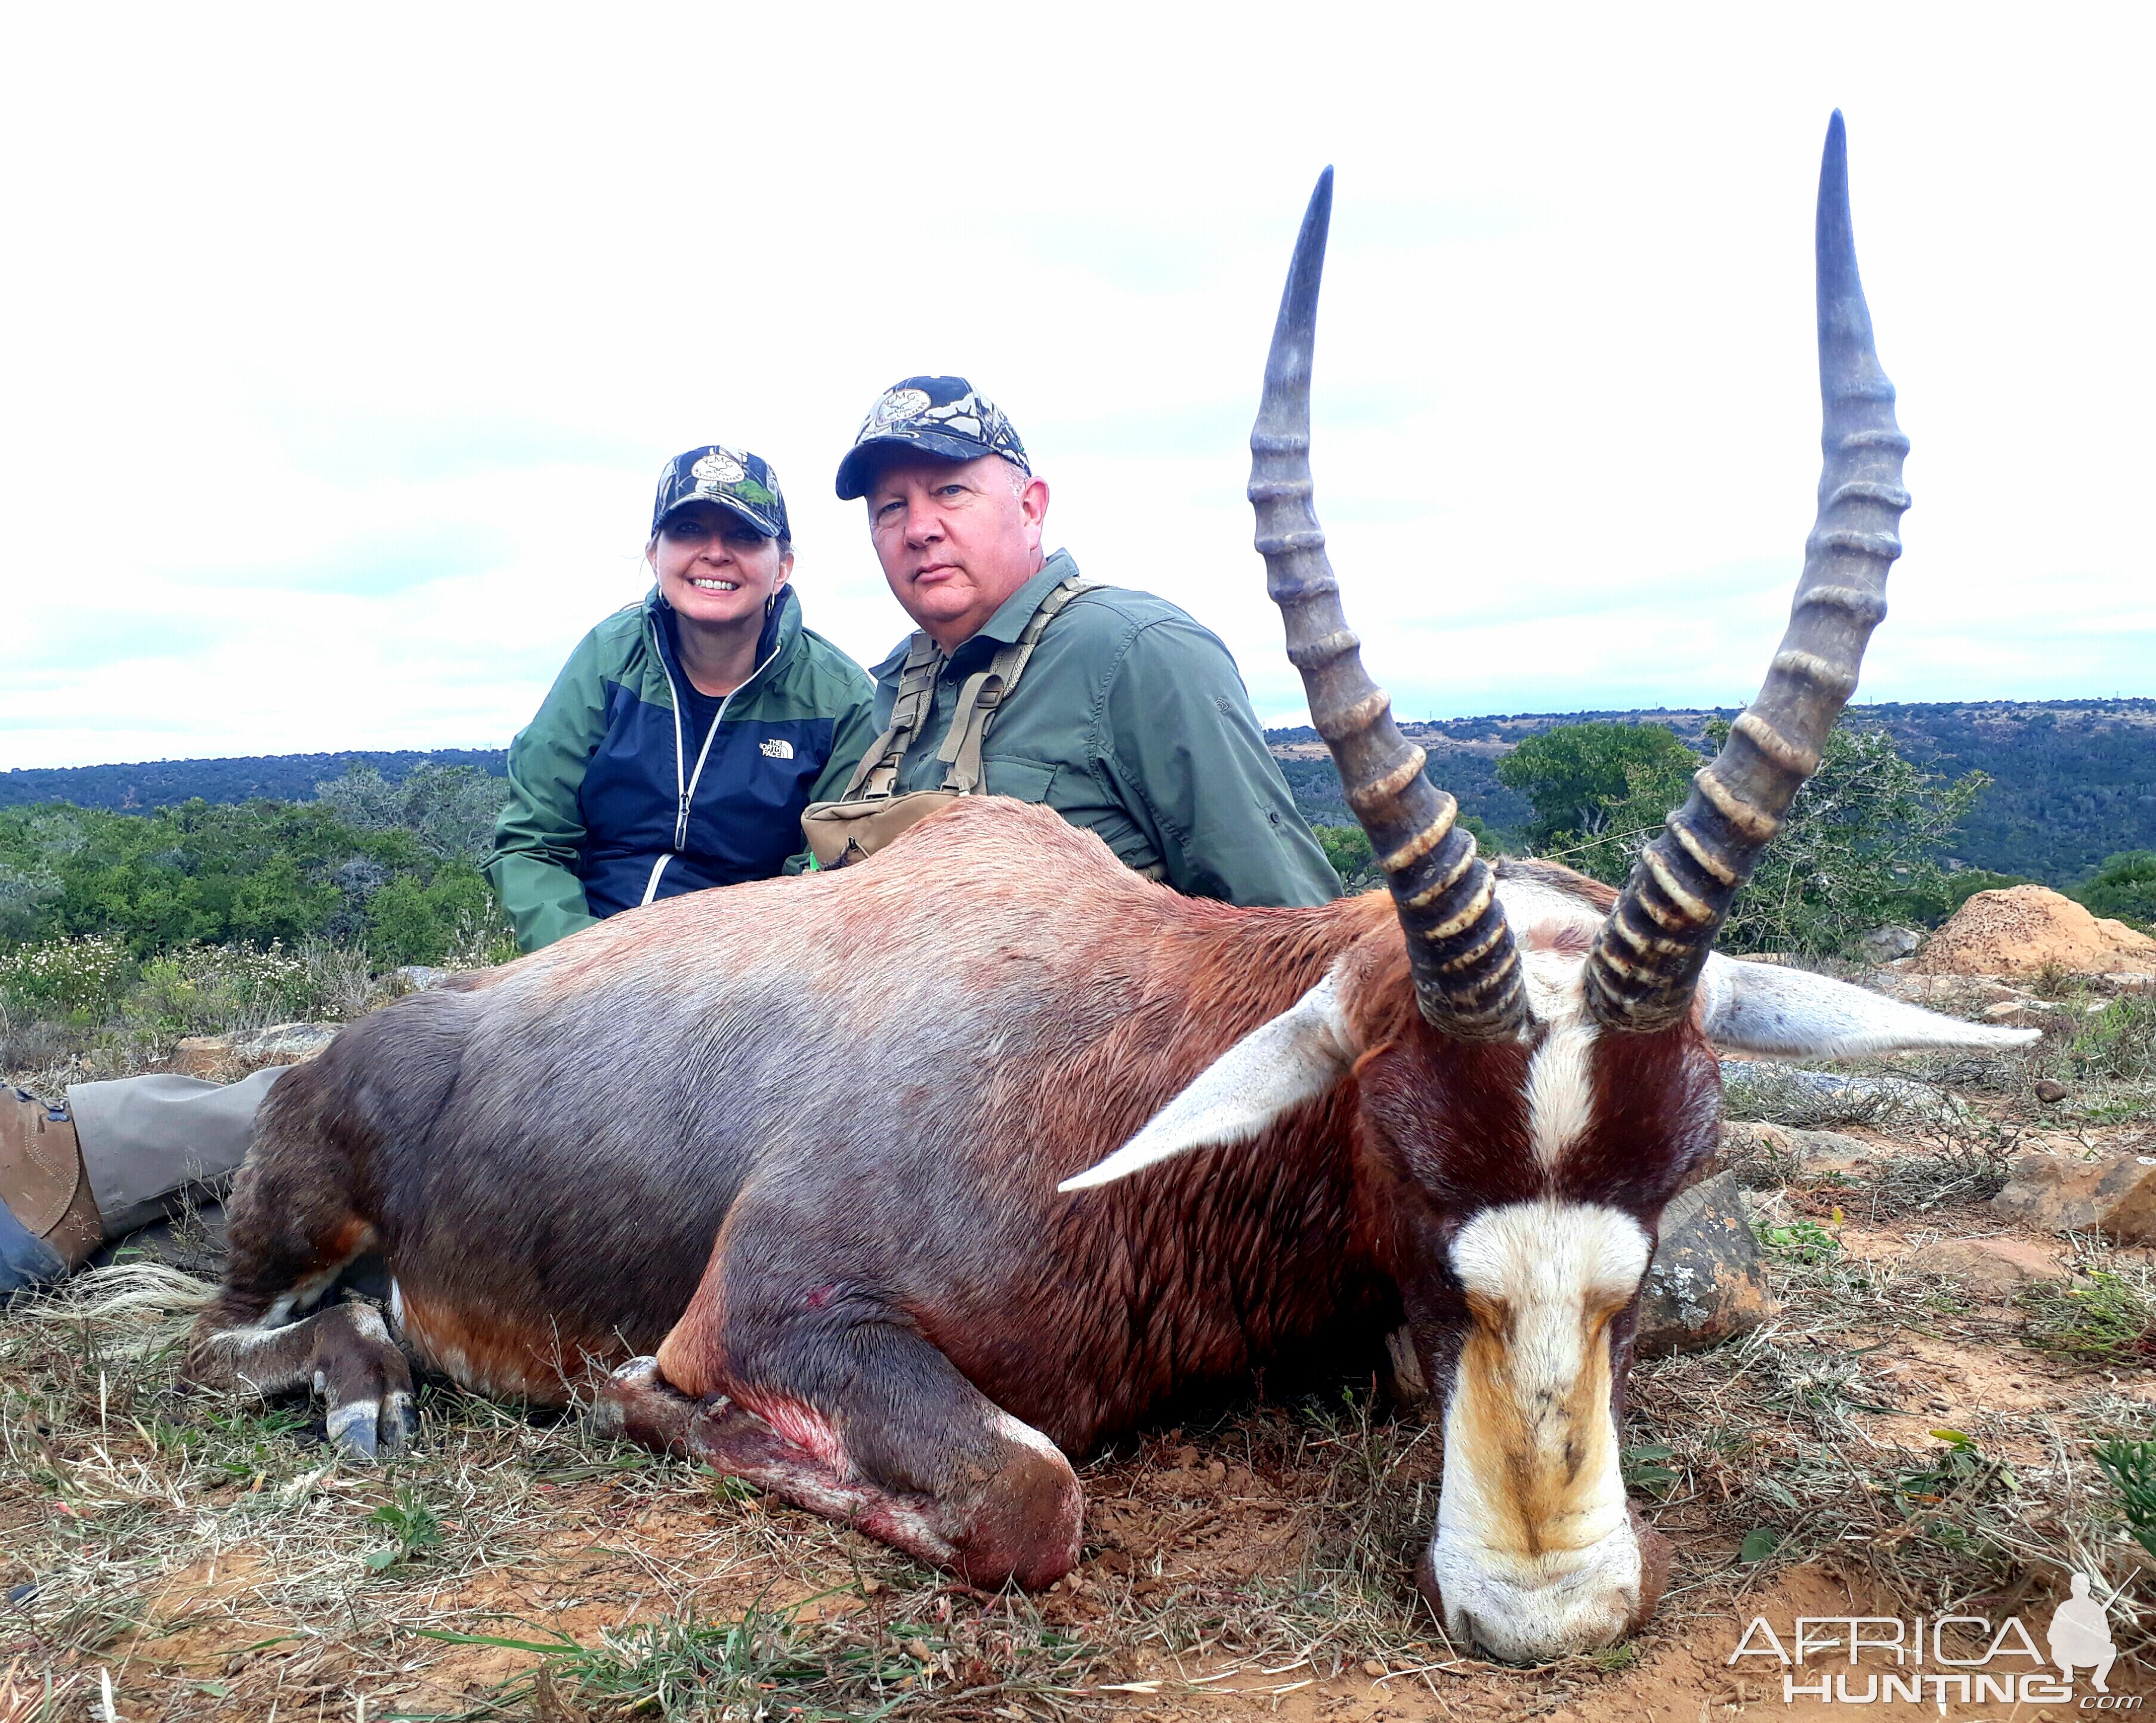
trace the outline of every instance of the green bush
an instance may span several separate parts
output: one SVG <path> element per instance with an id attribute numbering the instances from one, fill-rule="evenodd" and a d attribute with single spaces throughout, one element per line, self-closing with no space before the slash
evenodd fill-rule
<path id="1" fill-rule="evenodd" d="M 102 1018 L 114 1010 L 132 977 L 134 966 L 124 942 L 109 934 L 74 939 L 59 938 L 19 946 L 0 956 L 0 1001 L 10 1015 L 24 1018 L 43 1017 L 77 1023 Z"/>
<path id="2" fill-rule="evenodd" d="M 318 1014 L 325 1004 L 307 952 L 286 951 L 278 941 L 265 949 L 239 946 L 179 948 L 143 962 L 136 984 L 121 1003 L 121 1014 L 129 1026 L 162 1037 L 219 1033 L 234 1028 Z"/>
<path id="3" fill-rule="evenodd" d="M 2111 1001 L 2101 1013 L 2082 1020 L 2065 1052 L 2069 1069 L 2077 1075 L 2133 1083 L 2156 1081 L 2156 1001 L 2128 997 Z"/>
<path id="4" fill-rule="evenodd" d="M 1576 850 L 1604 864 L 1599 878 L 1615 868 L 1614 884 L 1628 873 L 1638 848 L 1661 828 L 1669 812 L 1681 803 L 1701 760 L 1666 726 L 1596 721 L 1558 726 L 1525 739 L 1495 767 L 1499 782 L 1526 797 L 1535 809 L 1527 838 L 1537 854 L 1554 857 Z M 1565 854 L 1570 864 L 1592 873 L 1598 869 Z"/>
<path id="5" fill-rule="evenodd" d="M 1367 834 L 1359 825 L 1316 824 L 1311 828 L 1327 858 L 1348 891 L 1360 891 L 1378 882 L 1375 859 Z"/>
<path id="6" fill-rule="evenodd" d="M 1831 731 L 1819 769 L 1804 787 L 1745 890 L 1738 895 L 1719 942 L 1728 951 L 1771 951 L 1818 956 L 1846 953 L 1869 929 L 1890 920 L 1937 920 L 1996 876 L 1948 875 L 1933 859 L 1989 780 L 1976 772 L 1949 782 L 1934 778 L 1902 756 L 1886 731 Z M 1536 852 L 1615 885 L 1623 884 L 1642 850 L 1687 796 L 1701 758 L 1661 726 L 1594 723 L 1563 726 L 1525 741 L 1498 767 L 1499 776 L 1534 804 Z M 1708 742 L 1717 748 L 1729 733 L 1727 723 L 1708 725 Z"/>
<path id="7" fill-rule="evenodd" d="M 2156 851 L 2141 850 L 2116 854 L 2107 859 L 2087 882 L 2067 893 L 2098 916 L 2120 920 L 2145 930 L 2156 929 Z"/>
<path id="8" fill-rule="evenodd" d="M 1853 732 L 1839 728 L 1829 734 L 1820 768 L 1800 790 L 1781 829 L 1734 905 L 1721 942 L 1728 951 L 1781 951 L 1817 956 L 1846 954 L 1869 930 L 1885 922 L 1913 920 L 1917 906 L 1953 884 L 1934 858 L 1990 780 L 1976 771 L 1949 782 L 1933 777 L 1902 756 L 1886 731 Z M 1709 731 L 1718 746 L 1727 726 L 1713 726 Z"/>
<path id="9" fill-rule="evenodd" d="M 400 831 L 412 834 L 430 854 L 439 859 L 483 864 L 490 851 L 493 828 L 509 794 L 506 782 L 467 766 L 444 766 L 429 762 L 417 765 L 396 783 L 388 782 L 373 767 L 362 763 L 349 767 L 343 777 L 316 784 L 316 801 L 355 831 L 374 833 Z"/>
<path id="10" fill-rule="evenodd" d="M 2132 1536 L 2153 1556 L 2156 1556 L 2156 1442 L 2114 1438 L 2097 1444 L 2094 1459 L 2119 1498 L 2120 1506 Z"/>
<path id="11" fill-rule="evenodd" d="M 0 811 L 0 944 L 34 944 L 70 936 L 113 936 L 138 962 L 203 946 L 294 950 L 309 938 L 366 947 L 380 964 L 441 961 L 490 915 L 488 887 L 470 861 L 438 854 L 432 844 L 469 844 L 480 800 L 470 784 L 446 769 L 424 782 L 406 804 L 435 823 L 430 834 L 392 827 L 362 829 L 344 821 L 332 807 L 261 801 L 231 807 L 195 801 L 143 816 L 57 806 Z M 152 983 L 166 995 L 156 1012 L 187 1015 L 169 976 Z"/>
<path id="12" fill-rule="evenodd" d="M 475 869 L 461 866 L 445 866 L 423 888 L 413 877 L 400 878 L 375 893 L 368 903 L 367 947 L 384 965 L 440 965 L 448 959 L 464 931 L 486 915 L 492 900 L 487 883 Z"/>

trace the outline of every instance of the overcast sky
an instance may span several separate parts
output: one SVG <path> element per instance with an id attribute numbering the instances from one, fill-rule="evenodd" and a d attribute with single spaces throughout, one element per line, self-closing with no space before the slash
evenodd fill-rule
<path id="1" fill-rule="evenodd" d="M 651 480 L 665 456 L 713 438 L 764 454 L 788 492 L 808 623 L 869 663 L 906 631 L 833 469 L 878 390 L 911 372 L 963 372 L 1007 409 L 1054 490 L 1049 531 L 1091 577 L 1162 592 L 1226 638 L 1266 719 L 1301 722 L 1301 700 L 1250 544 L 1245 440 L 1293 230 L 1317 170 L 1338 166 L 1315 384 L 1317 502 L 1372 670 L 1409 717 L 1748 700 L 1779 635 L 1812 513 L 1820 457 L 1810 244 L 1818 153 L 1830 109 L 1847 113 L 1858 247 L 1886 368 L 1900 391 L 1914 506 L 1860 700 L 2155 694 L 2155 122 L 2148 8 L 14 8 L 0 43 L 5 384 L 0 413 L 0 767 L 239 753 L 505 744 L 590 625 L 642 593 Z"/>

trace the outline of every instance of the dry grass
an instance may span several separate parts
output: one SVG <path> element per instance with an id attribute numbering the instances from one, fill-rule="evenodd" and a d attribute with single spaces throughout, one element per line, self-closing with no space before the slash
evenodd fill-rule
<path id="1" fill-rule="evenodd" d="M 1386 1679 L 1508 1715 L 1596 1695 L 1685 1623 L 1822 1556 L 1906 1609 L 1943 1609 L 2045 1587 L 2071 1561 L 2118 1585 L 2138 1571 L 2092 1441 L 2145 1433 L 2148 1408 L 2103 1371 L 2021 1351 L 2056 1391 L 2053 1404 L 1960 1413 L 1953 1439 L 1885 1430 L 1892 1413 L 1927 1409 L 1897 1340 L 2015 1350 L 2013 1321 L 1966 1310 L 1942 1288 L 1864 1259 L 1786 1197 L 1767 1197 L 1758 1219 L 1791 1241 L 1769 1254 L 1784 1314 L 1773 1326 L 1718 1351 L 1645 1365 L 1634 1373 L 1628 1461 L 1636 1493 L 1681 1551 L 1673 1589 L 1645 1644 L 1528 1672 L 1493 1669 L 1449 1645 L 1411 1589 L 1411 1566 L 1435 1512 L 1440 1445 L 1430 1425 L 1378 1415 L 1366 1385 L 1279 1406 L 1252 1406 L 1131 1443 L 1088 1465 L 1088 1555 L 1078 1587 L 1039 1598 L 974 1593 L 855 1536 L 694 1467 L 591 1436 L 579 1418 L 527 1413 L 435 1384 L 423 1390 L 420 1451 L 384 1468 L 338 1464 L 304 1408 L 249 1408 L 182 1396 L 172 1383 L 179 1333 L 200 1282 L 145 1265 L 86 1277 L 0 1316 L 0 1544 L 8 1551 L 0 1659 L 34 1677 L 29 1715 L 77 1716 L 109 1674 L 127 1717 L 326 1715 L 454 1718 L 745 1717 L 1069 1717 L 1135 1709 L 1225 1668 L 1289 1690 L 1383 1664 Z"/>
<path id="2" fill-rule="evenodd" d="M 1826 1571 L 1886 1611 L 2030 1608 L 2075 1567 L 2121 1591 L 2113 1632 L 2129 1660 L 2148 1646 L 2156 1562 L 2131 1540 L 2123 1499 L 2094 1458 L 2105 1438 L 2148 1438 L 2156 1360 L 2079 1351 L 2035 1310 L 1979 1305 L 1902 1261 L 1926 1237 L 1994 1230 L 1979 1199 L 2021 1131 L 2061 1126 L 2031 1098 L 2028 1072 L 1989 1072 L 1969 1104 L 1871 1131 L 1872 1158 L 1829 1175 L 1794 1154 L 1748 1170 L 1780 1315 L 1743 1341 L 1633 1371 L 1625 1464 L 1635 1499 L 1678 1548 L 1673 1584 L 1656 1623 L 1634 1643 L 1532 1671 L 1496 1669 L 1450 1645 L 1413 1589 L 1412 1567 L 1435 1516 L 1442 1452 L 1435 1427 L 1384 1413 L 1367 1380 L 1276 1404 L 1243 1403 L 1129 1441 L 1086 1464 L 1087 1551 L 1076 1585 L 1042 1597 L 978 1594 L 868 1541 L 696 1467 L 592 1435 L 584 1423 L 424 1385 L 418 1450 L 381 1468 L 336 1463 L 305 1407 L 245 1408 L 178 1391 L 177 1345 L 199 1282 L 141 1264 L 0 1308 L 0 1720 L 86 1716 L 108 1678 L 130 1723 L 199 1716 L 401 1719 L 1070 1718 L 1111 1715 L 1240 1716 L 1355 1690 L 1367 1708 L 1340 1715 L 1512 1716 L 1617 1705 L 1707 1623 L 1805 1571 Z M 2147 1256 L 2082 1245 L 2078 1284 L 2156 1297 Z M 2084 1059 L 2071 1105 L 2122 1105 L 2136 1090 Z M 2130 1063 L 2138 1026 L 2118 1024 L 2106 1043 Z"/>
<path id="3" fill-rule="evenodd" d="M 1667 1361 L 1634 1377 L 1636 1426 L 1670 1450 L 1663 1466 L 1678 1474 L 1656 1521 L 1666 1532 L 1695 1526 L 1751 1549 L 1771 1548 L 1768 1568 L 1823 1557 L 1866 1573 L 1876 1596 L 1905 1611 L 1940 1611 L 2038 1587 L 2077 1567 L 2114 1585 L 2132 1581 L 2140 1567 L 2122 1544 L 2119 1506 L 2091 1458 L 2097 1441 L 2147 1429 L 2151 1408 L 2112 1375 L 2021 1351 L 2022 1324 L 1969 1307 L 1954 1287 L 1852 1249 L 1849 1223 L 1820 1224 L 1784 1200 L 1767 1199 L 1758 1218 L 1782 1315 L 1771 1326 L 1718 1351 Z M 1984 1357 L 2041 1392 L 2011 1396 L 1968 1375 L 1966 1361 Z"/>

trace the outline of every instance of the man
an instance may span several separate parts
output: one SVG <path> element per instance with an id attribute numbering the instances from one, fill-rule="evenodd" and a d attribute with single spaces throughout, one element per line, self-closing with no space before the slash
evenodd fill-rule
<path id="1" fill-rule="evenodd" d="M 873 546 L 894 595 L 921 632 L 876 668 L 875 723 L 884 736 L 866 755 L 848 795 L 930 791 L 957 785 L 1044 803 L 1101 838 L 1124 864 L 1183 892 L 1243 904 L 1316 904 L 1339 895 L 1341 883 L 1296 809 L 1226 647 L 1181 609 L 1147 592 L 1081 584 L 1070 555 L 1042 549 L 1050 493 L 1005 416 L 962 377 L 916 376 L 893 386 L 875 403 L 836 474 L 839 498 L 865 499 Z M 1009 699 L 978 715 L 972 709 L 997 661 L 1018 669 Z M 910 670 L 926 704 L 895 735 L 891 720 Z M 1046 601 L 1047 619 L 1029 653 L 1013 657 Z M 962 746 L 968 716 L 979 726 Z"/>

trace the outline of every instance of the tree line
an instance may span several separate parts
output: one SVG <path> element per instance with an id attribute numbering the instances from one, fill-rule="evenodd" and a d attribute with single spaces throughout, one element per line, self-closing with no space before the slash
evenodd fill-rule
<path id="1" fill-rule="evenodd" d="M 1976 891 L 2029 882 L 2020 874 L 1948 864 L 1974 813 L 1994 787 L 1981 769 L 1951 775 L 1925 770 L 1907 756 L 1888 729 L 1844 724 L 1830 734 L 1819 770 L 1799 793 L 1781 832 L 1734 905 L 1719 943 L 1732 951 L 1773 951 L 1816 957 L 1853 955 L 1866 932 L 1885 924 L 1936 926 Z M 1485 849 L 1512 849 L 1563 863 L 1612 885 L 1622 885 L 1645 847 L 1690 792 L 1691 776 L 1729 733 L 1727 719 L 1702 723 L 1696 748 L 1666 724 L 1596 721 L 1554 726 L 1529 736 L 1488 767 L 1492 777 L 1527 812 L 1517 829 L 1495 830 L 1470 813 L 1463 814 Z M 2143 849 L 2112 853 L 2064 889 L 2094 912 L 2148 929 L 2156 923 L 2156 850 Z M 1327 823 L 1319 835 L 1343 876 L 1370 879 L 1369 847 L 1358 828 Z"/>
<path id="2" fill-rule="evenodd" d="M 58 803 L 0 808 L 0 951 L 95 936 L 138 962 L 186 948 L 285 948 L 313 939 L 362 953 L 377 967 L 440 963 L 454 953 L 507 952 L 505 926 L 480 869 L 507 786 L 479 765 L 418 759 L 392 777 L 367 762 L 314 783 L 311 800 L 262 797 L 223 804 L 199 797 L 141 814 Z M 1944 773 L 1918 763 L 1889 728 L 1844 721 L 1733 912 L 1723 938 L 1728 949 L 1843 956 L 1881 923 L 1936 926 L 1974 891 L 2022 880 L 2014 870 L 1953 865 L 1999 787 L 1983 769 Z M 1535 854 L 1619 885 L 1728 730 L 1725 718 L 1702 718 L 1688 737 L 1666 723 L 1594 721 L 1544 726 L 1508 748 L 1447 753 L 1436 772 L 1462 798 L 1463 817 L 1486 850 Z M 1329 760 L 1289 757 L 1282 767 L 1334 865 L 1353 887 L 1375 884 L 1367 840 L 1347 817 Z M 2076 879 L 2054 879 L 2097 913 L 2146 927 L 2156 924 L 2156 847 L 2145 844 L 2101 856 Z"/>

